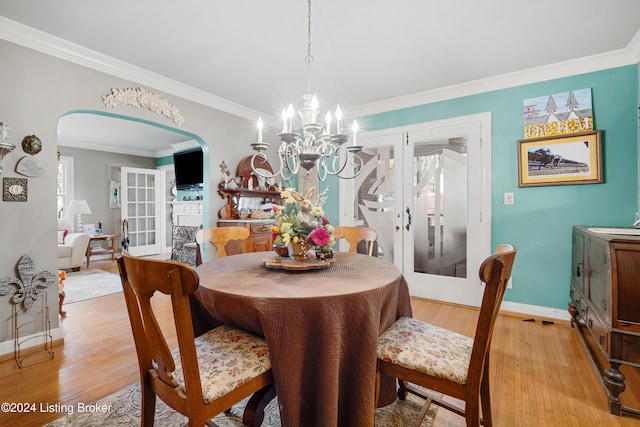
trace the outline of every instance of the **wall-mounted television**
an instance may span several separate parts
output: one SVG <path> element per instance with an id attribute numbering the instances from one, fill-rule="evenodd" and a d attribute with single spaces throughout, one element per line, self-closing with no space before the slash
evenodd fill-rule
<path id="1" fill-rule="evenodd" d="M 180 190 L 197 189 L 202 188 L 203 184 L 203 151 L 199 148 L 197 149 L 179 152 L 173 154 L 176 183 L 176 188 Z"/>

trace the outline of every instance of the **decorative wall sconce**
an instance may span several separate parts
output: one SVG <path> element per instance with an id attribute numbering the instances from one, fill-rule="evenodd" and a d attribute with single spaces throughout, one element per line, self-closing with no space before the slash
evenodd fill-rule
<path id="1" fill-rule="evenodd" d="M 7 142 L 9 126 L 8 123 L 0 122 L 0 176 L 2 173 L 2 168 L 1 163 L 5 156 L 15 149 L 15 145 Z"/>

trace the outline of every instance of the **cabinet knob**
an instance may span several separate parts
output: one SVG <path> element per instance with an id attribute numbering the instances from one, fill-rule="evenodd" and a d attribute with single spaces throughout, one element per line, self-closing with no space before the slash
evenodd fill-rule
<path id="1" fill-rule="evenodd" d="M 600 334 L 599 339 L 601 345 L 604 345 L 605 343 L 605 336 L 602 334 Z"/>

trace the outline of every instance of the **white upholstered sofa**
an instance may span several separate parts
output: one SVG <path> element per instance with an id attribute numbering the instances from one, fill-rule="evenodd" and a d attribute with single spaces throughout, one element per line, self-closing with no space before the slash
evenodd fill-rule
<path id="1" fill-rule="evenodd" d="M 58 269 L 78 271 L 82 266 L 89 242 L 90 236 L 84 233 L 69 233 L 70 225 L 68 221 L 64 220 L 58 220 L 58 244 L 57 248 L 58 262 Z"/>

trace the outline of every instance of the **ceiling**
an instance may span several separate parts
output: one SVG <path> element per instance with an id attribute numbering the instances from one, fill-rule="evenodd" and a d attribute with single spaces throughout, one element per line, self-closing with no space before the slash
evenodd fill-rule
<path id="1" fill-rule="evenodd" d="M 65 40 L 151 72 L 223 101 L 231 109 L 246 117 L 265 116 L 275 126 L 281 110 L 290 103 L 299 104 L 308 84 L 318 94 L 321 114 L 338 103 L 346 110 L 503 75 L 627 49 L 640 38 L 640 2 L 636 0 L 584 0 L 577 2 L 542 0 L 527 3 L 510 0 L 455 0 L 449 1 L 389 0 L 317 0 L 312 4 L 311 65 L 307 67 L 307 3 L 301 0 L 244 1 L 190 0 L 178 3 L 172 0 L 113 0 L 100 2 L 81 0 L 0 0 L 0 15 Z"/>

